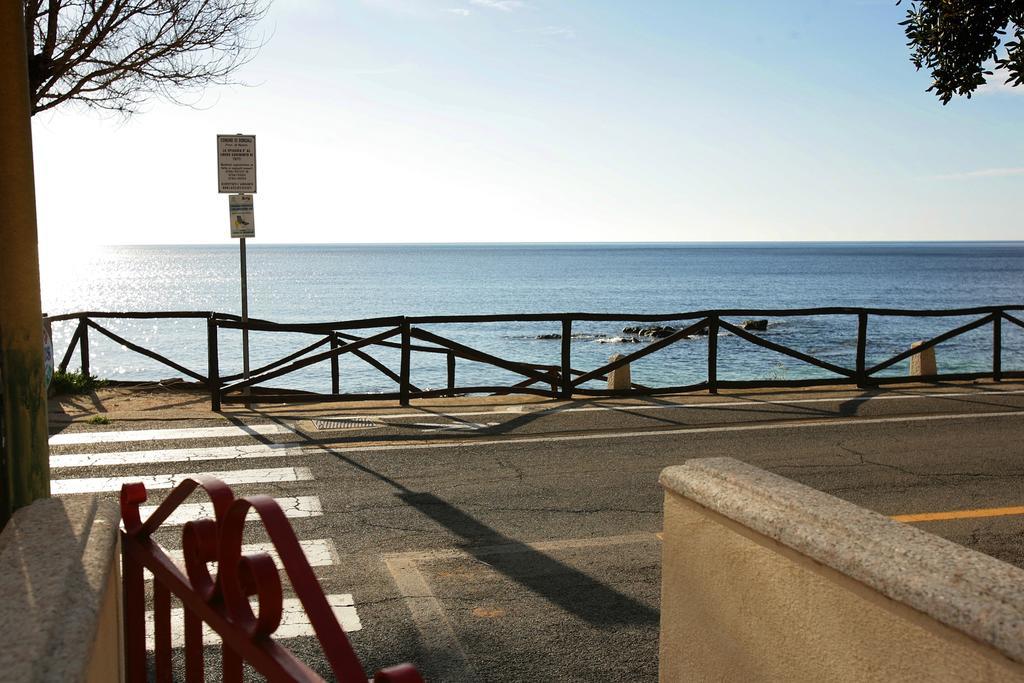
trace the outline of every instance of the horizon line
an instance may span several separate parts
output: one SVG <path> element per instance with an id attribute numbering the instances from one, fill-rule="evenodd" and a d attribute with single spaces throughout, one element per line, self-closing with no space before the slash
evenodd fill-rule
<path id="1" fill-rule="evenodd" d="M 1024 245 L 1024 240 L 760 240 L 756 241 L 738 240 L 706 241 L 644 241 L 528 242 L 500 241 L 478 242 L 276 242 L 247 241 L 247 246 L 340 246 L 363 247 L 442 247 L 464 246 L 483 247 L 520 246 L 545 246 L 549 247 L 568 246 L 575 247 L 590 246 L 725 246 L 780 245 L 948 245 Z M 114 243 L 93 245 L 97 247 L 237 247 L 237 239 L 229 241 L 173 243 Z M 67 245 L 82 248 L 82 244 Z"/>

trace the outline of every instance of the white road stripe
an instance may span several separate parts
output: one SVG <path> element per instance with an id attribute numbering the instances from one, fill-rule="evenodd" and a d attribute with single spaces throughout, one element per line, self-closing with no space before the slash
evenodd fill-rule
<path id="1" fill-rule="evenodd" d="M 475 423 L 458 421 L 453 423 L 404 423 L 400 426 L 405 426 L 421 428 L 426 432 L 453 431 L 479 431 L 501 424 L 496 422 L 480 423 Z"/>
<path id="2" fill-rule="evenodd" d="M 308 561 L 311 566 L 329 566 L 338 562 L 338 556 L 333 541 L 329 539 L 300 540 L 300 545 Z M 265 552 L 271 555 L 280 570 L 284 568 L 272 543 L 265 543 L 247 544 L 242 546 L 243 555 L 258 552 Z M 184 567 L 183 551 L 179 550 L 164 550 L 180 566 Z M 210 563 L 211 568 L 217 563 Z"/>
<path id="3" fill-rule="evenodd" d="M 247 436 L 262 436 L 295 433 L 286 427 L 276 424 L 260 424 L 260 425 L 167 429 L 93 432 L 77 432 L 56 434 L 49 438 L 49 445 L 61 445 L 173 440 L 216 438 Z"/>
<path id="4" fill-rule="evenodd" d="M 313 567 L 334 565 L 339 563 L 339 558 L 332 539 L 300 540 L 300 546 L 310 566 Z M 279 570 L 284 569 L 273 543 L 265 543 L 247 544 L 242 546 L 242 554 L 249 554 L 260 552 L 268 553 L 273 559 Z M 164 550 L 168 555 L 185 573 L 183 550 Z M 212 575 L 216 572 L 216 562 L 209 562 L 208 567 Z M 144 573 L 146 581 L 152 581 L 152 574 L 146 569 Z"/>
<path id="5" fill-rule="evenodd" d="M 419 633 L 425 665 L 433 672 L 437 680 L 466 681 L 477 681 L 479 677 L 472 667 L 449 617 L 440 600 L 434 595 L 429 584 L 417 566 L 415 559 L 398 556 L 384 556 L 384 563 L 392 577 L 409 613 L 409 617 Z"/>
<path id="6" fill-rule="evenodd" d="M 280 497 L 274 499 L 283 510 L 287 518 L 299 518 L 321 516 L 323 512 L 321 502 L 318 496 L 301 496 L 297 497 Z M 214 518 L 214 512 L 212 504 L 208 502 L 200 503 L 183 504 L 177 507 L 162 524 L 161 528 L 171 526 L 180 526 L 189 521 L 204 518 Z M 144 521 L 157 509 L 157 505 L 140 506 L 140 518 Z"/>
<path id="7" fill-rule="evenodd" d="M 196 473 L 189 474 L 171 473 L 162 475 L 109 477 L 51 480 L 51 495 L 63 495 L 119 491 L 124 483 L 142 482 L 148 490 L 170 489 L 183 479 L 204 474 L 219 479 L 228 485 L 313 480 L 310 468 L 287 468 L 273 468 Z"/>
<path id="8" fill-rule="evenodd" d="M 697 409 L 708 409 L 749 406 L 830 403 L 862 403 L 926 398 L 993 397 L 1024 394 L 1024 390 L 999 390 L 1001 391 L 913 394 L 889 394 L 877 396 L 829 397 L 798 399 L 717 401 L 681 404 L 635 405 L 628 404 L 558 408 L 541 407 L 539 410 L 529 411 L 533 404 L 522 404 L 488 411 L 452 412 L 437 412 L 433 410 L 417 412 L 368 416 L 339 417 L 334 419 L 372 419 L 381 420 L 432 417 L 442 417 L 454 419 L 492 415 L 515 414 L 536 415 L 548 412 L 555 414 L 590 412 L 651 411 Z"/>
<path id="9" fill-rule="evenodd" d="M 382 445 L 347 448 L 331 447 L 338 452 L 378 452 L 382 451 L 469 448 L 487 447 L 494 445 L 628 439 L 695 434 L 802 429 L 894 423 L 906 423 L 1010 417 L 1024 419 L 1024 410 L 981 413 L 973 413 L 875 418 L 847 418 L 762 424 L 638 431 L 503 439 L 490 439 L 456 442 Z"/>
<path id="10" fill-rule="evenodd" d="M 287 444 L 259 444 L 253 445 L 201 448 L 188 448 L 97 453 L 82 453 L 54 455 L 50 457 L 50 469 L 63 468 L 142 464 L 156 464 L 182 462 L 195 462 L 246 458 L 287 457 L 300 455 L 302 451 L 301 447 Z"/>
<path id="11" fill-rule="evenodd" d="M 283 599 L 283 612 L 280 625 L 273 635 L 274 639 L 305 637 L 314 637 L 315 633 L 298 598 Z M 361 630 L 362 626 L 351 594 L 331 594 L 326 597 L 335 615 L 343 629 L 349 633 Z M 175 648 L 184 647 L 184 610 L 180 608 L 173 608 L 170 615 L 171 623 L 171 645 Z M 146 641 L 148 650 L 153 650 L 155 641 L 154 628 L 154 611 L 146 611 Z M 203 633 L 203 642 L 207 645 L 220 643 L 220 638 L 214 631 L 204 624 Z M 258 612 L 258 606 L 253 602 L 254 612 Z"/>

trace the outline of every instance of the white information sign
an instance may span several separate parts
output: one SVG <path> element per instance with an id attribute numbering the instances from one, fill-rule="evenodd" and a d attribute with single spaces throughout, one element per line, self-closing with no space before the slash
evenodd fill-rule
<path id="1" fill-rule="evenodd" d="M 253 199 L 252 194 L 229 195 L 230 229 L 232 238 L 255 238 Z"/>
<path id="2" fill-rule="evenodd" d="M 217 135 L 218 165 L 218 193 L 255 193 L 257 188 L 256 161 L 256 143 L 254 135 Z"/>

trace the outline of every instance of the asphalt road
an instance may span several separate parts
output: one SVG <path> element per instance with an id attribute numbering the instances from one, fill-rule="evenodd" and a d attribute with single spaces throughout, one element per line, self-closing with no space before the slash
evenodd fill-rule
<path id="1" fill-rule="evenodd" d="M 338 429 L 320 430 L 305 416 L 246 417 L 244 425 L 266 424 L 280 433 L 53 446 L 54 457 L 158 450 L 172 455 L 146 456 L 138 463 L 80 464 L 53 468 L 54 487 L 103 488 L 102 478 L 156 476 L 185 472 L 265 472 L 264 480 L 232 485 L 238 494 L 268 493 L 285 500 L 316 497 L 321 513 L 291 519 L 299 539 L 330 539 L 337 555 L 315 570 L 327 594 L 351 594 L 359 624 L 349 635 L 368 670 L 402 661 L 414 661 L 430 680 L 656 680 L 662 495 L 656 480 L 664 467 L 699 457 L 734 457 L 887 515 L 952 512 L 955 519 L 917 523 L 921 528 L 1024 568 L 1024 515 L 987 512 L 985 517 L 963 517 L 963 511 L 1024 507 L 1024 384 L 1006 383 L 912 390 L 751 395 L 710 398 L 620 402 L 582 401 L 573 403 L 388 410 L 366 415 L 351 407 L 338 411 Z M 72 425 L 63 433 L 224 426 L 223 422 Z M 313 639 L 295 638 L 288 645 L 322 668 Z M 168 548 L 180 548 L 180 528 L 160 532 L 159 540 Z M 157 503 L 167 491 L 154 490 L 150 500 Z M 255 528 L 245 541 L 264 540 Z"/>

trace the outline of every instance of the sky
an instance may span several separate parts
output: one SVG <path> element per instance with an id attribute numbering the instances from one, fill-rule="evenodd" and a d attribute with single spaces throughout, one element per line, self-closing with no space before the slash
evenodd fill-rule
<path id="1" fill-rule="evenodd" d="M 907 9 L 889 0 L 722 0 L 276 0 L 259 28 L 266 45 L 236 76 L 247 85 L 212 88 L 192 108 L 154 101 L 129 120 L 69 105 L 33 118 L 40 245 L 230 243 L 227 196 L 217 194 L 216 134 L 250 133 L 257 137 L 259 186 L 254 200 L 257 243 L 1007 240 L 1024 238 L 1014 201 L 1024 181 L 1024 89 L 993 85 L 944 107 L 927 89 L 930 77 L 912 67 L 899 22 Z"/>

